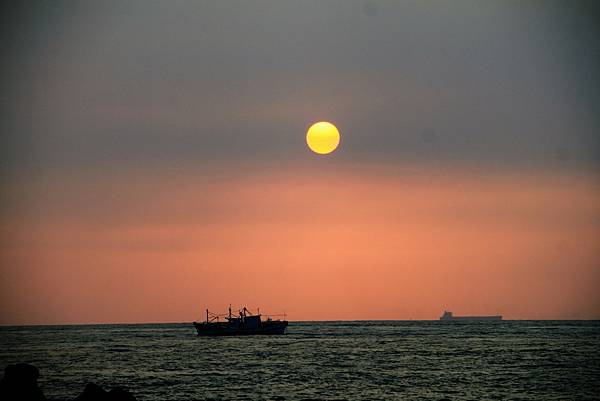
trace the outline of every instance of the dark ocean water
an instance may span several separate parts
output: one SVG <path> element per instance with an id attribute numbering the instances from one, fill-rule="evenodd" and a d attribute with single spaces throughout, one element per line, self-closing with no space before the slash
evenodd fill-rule
<path id="1" fill-rule="evenodd" d="M 70 400 L 80 393 L 88 381 L 107 387 L 124 386 L 140 400 L 394 400 L 579 400 L 600 399 L 600 321 L 513 321 L 478 323 L 448 323 L 429 321 L 399 321 L 394 322 L 313 322 L 291 323 L 286 336 L 258 337 L 198 338 L 190 324 L 46 326 L 0 328 L 0 368 L 15 362 L 30 362 L 41 370 L 40 384 L 48 399 Z"/>

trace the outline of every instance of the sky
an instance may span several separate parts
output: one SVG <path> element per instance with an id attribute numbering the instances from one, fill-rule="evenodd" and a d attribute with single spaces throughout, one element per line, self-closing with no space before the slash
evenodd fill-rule
<path id="1" fill-rule="evenodd" d="M 127 322 L 182 322 L 201 319 L 205 308 L 224 312 L 229 304 L 259 308 L 266 313 L 285 313 L 290 320 L 387 319 L 437 319 L 445 309 L 458 314 L 500 314 L 513 319 L 600 319 L 600 114 L 600 44 L 598 40 L 600 9 L 593 1 L 224 1 L 41 2 L 15 5 L 3 11 L 0 116 L 0 324 L 47 324 Z M 339 148 L 330 155 L 316 155 L 306 147 L 305 134 L 312 122 L 333 122 L 342 134 Z"/>

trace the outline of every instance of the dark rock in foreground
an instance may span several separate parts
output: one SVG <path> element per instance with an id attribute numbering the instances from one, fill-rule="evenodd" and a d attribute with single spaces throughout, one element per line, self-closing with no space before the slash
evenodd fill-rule
<path id="1" fill-rule="evenodd" d="M 3 378 L 0 381 L 0 400 L 10 401 L 17 400 L 46 401 L 46 397 L 38 386 L 37 381 L 39 377 L 39 370 L 34 366 L 22 363 L 6 365 Z"/>
<path id="2" fill-rule="evenodd" d="M 136 401 L 136 398 L 132 394 L 125 390 L 120 388 L 114 388 L 108 392 L 103 389 L 99 386 L 93 383 L 88 383 L 85 388 L 82 394 L 76 397 L 74 401 Z"/>
<path id="3" fill-rule="evenodd" d="M 17 363 L 19 364 L 9 365 L 5 368 L 4 376 L 0 381 L 0 401 L 47 401 L 46 397 L 38 386 L 37 381 L 39 377 L 39 371 L 35 366 L 23 363 Z M 136 398 L 129 392 L 119 387 L 114 388 L 107 392 L 99 386 L 93 383 L 88 383 L 85 388 L 82 394 L 76 397 L 73 401 L 136 401 Z"/>

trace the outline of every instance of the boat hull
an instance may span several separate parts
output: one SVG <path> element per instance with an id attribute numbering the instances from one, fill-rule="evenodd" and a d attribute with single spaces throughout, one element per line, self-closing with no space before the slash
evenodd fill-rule
<path id="1" fill-rule="evenodd" d="M 440 318 L 440 321 L 447 321 L 466 322 L 489 321 L 500 321 L 502 320 L 502 316 L 455 316 L 451 317 L 444 317 Z"/>
<path id="2" fill-rule="evenodd" d="M 237 336 L 260 335 L 281 335 L 285 333 L 288 323 L 287 321 L 275 321 L 271 322 L 266 322 L 258 327 L 237 327 L 224 323 L 200 323 L 194 322 L 193 324 L 197 332 L 198 336 Z"/>

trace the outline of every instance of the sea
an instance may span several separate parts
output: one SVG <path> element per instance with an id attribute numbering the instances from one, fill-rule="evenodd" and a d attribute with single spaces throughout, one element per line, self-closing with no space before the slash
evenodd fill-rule
<path id="1" fill-rule="evenodd" d="M 136 324 L 0 327 L 0 369 L 11 363 L 24 362 L 35 365 L 40 371 L 39 385 L 49 400 L 71 400 L 81 393 L 89 381 L 108 389 L 119 386 L 131 391 L 138 400 L 470 400 L 600 400 L 600 321 L 516 321 L 482 322 L 398 321 L 337 321 L 333 322 L 290 322 L 287 335 L 209 338 L 197 337 L 191 324 Z"/>

